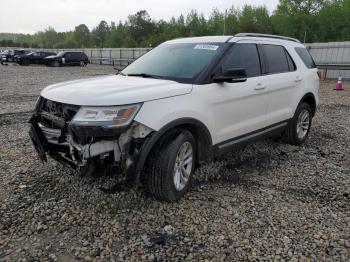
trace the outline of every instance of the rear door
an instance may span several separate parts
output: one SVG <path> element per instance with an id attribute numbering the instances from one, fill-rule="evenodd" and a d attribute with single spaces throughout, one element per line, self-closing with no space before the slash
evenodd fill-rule
<path id="1" fill-rule="evenodd" d="M 302 80 L 300 73 L 298 72 L 295 64 L 285 47 L 277 43 L 260 44 L 259 49 L 261 52 L 265 66 L 265 70 L 264 74 L 268 80 L 268 89 L 267 125 L 271 125 L 290 119 L 294 114 L 293 110 L 294 96 L 297 95 L 297 88 Z"/>
<path id="2" fill-rule="evenodd" d="M 74 63 L 74 56 L 72 52 L 67 52 L 66 54 L 65 52 L 63 63 L 67 65 L 70 65 Z"/>
<path id="3" fill-rule="evenodd" d="M 213 83 L 214 89 L 214 100 L 215 130 L 218 140 L 222 143 L 219 148 L 231 145 L 238 137 L 243 136 L 263 128 L 266 126 L 267 96 L 266 90 L 268 82 L 262 74 L 259 54 L 256 44 L 248 41 L 240 41 L 233 45 L 217 69 L 223 71 L 227 69 L 242 68 L 246 70 L 247 76 L 247 81 L 238 83 Z"/>
<path id="4" fill-rule="evenodd" d="M 79 52 L 75 52 L 77 53 L 73 53 L 73 57 L 74 63 L 75 65 L 79 65 L 81 60 L 82 60 L 81 55 L 81 53 Z"/>
<path id="5" fill-rule="evenodd" d="M 31 63 L 36 64 L 38 64 L 41 59 L 42 54 L 41 52 L 37 52 L 32 54 L 32 59 Z"/>

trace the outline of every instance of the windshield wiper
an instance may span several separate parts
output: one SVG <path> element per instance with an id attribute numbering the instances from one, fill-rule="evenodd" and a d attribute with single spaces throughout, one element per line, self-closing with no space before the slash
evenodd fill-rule
<path id="1" fill-rule="evenodd" d="M 158 79 L 162 79 L 165 77 L 154 75 L 143 73 L 133 73 L 131 74 L 127 74 L 127 76 L 134 76 L 146 78 L 153 78 Z"/>

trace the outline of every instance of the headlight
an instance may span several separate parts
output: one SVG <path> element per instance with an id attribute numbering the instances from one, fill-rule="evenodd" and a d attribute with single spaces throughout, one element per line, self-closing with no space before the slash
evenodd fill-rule
<path id="1" fill-rule="evenodd" d="M 80 109 L 74 117 L 71 123 L 75 125 L 94 126 L 102 126 L 108 128 L 124 126 L 128 125 L 134 118 L 141 106 L 141 104 L 132 104 L 134 105 L 119 106 L 97 107 L 81 107 Z"/>

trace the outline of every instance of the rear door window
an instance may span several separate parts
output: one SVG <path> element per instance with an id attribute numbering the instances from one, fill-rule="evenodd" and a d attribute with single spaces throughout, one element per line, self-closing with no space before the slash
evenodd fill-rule
<path id="1" fill-rule="evenodd" d="M 264 44 L 265 45 L 261 45 L 261 47 L 264 53 L 266 69 L 267 73 L 271 74 L 288 72 L 290 71 L 294 71 L 296 68 L 294 63 L 290 56 L 287 52 L 283 46 L 276 45 L 272 45 Z"/>
<path id="2" fill-rule="evenodd" d="M 261 71 L 259 55 L 258 53 L 256 44 L 243 44 L 236 43 L 233 47 L 227 56 L 222 65 L 222 70 L 226 70 L 238 68 L 241 68 L 246 70 L 247 77 L 253 77 L 261 75 Z"/>
<path id="3" fill-rule="evenodd" d="M 71 60 L 73 58 L 73 54 L 71 53 L 67 53 L 64 55 L 65 59 Z"/>
<path id="4" fill-rule="evenodd" d="M 306 48 L 300 47 L 296 47 L 295 50 L 299 56 L 302 60 L 305 65 L 309 68 L 316 68 L 316 65 L 312 57 Z"/>

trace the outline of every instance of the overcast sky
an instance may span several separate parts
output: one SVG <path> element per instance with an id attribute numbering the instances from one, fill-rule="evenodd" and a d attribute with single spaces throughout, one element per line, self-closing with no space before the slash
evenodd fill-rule
<path id="1" fill-rule="evenodd" d="M 84 23 L 91 29 L 98 24 L 100 20 L 105 20 L 109 23 L 113 21 L 125 20 L 129 14 L 133 14 L 140 10 L 145 10 L 150 14 L 153 19 L 162 19 L 167 20 L 173 16 L 178 17 L 181 13 L 186 14 L 194 9 L 207 16 L 213 8 L 217 8 L 221 11 L 232 6 L 241 7 L 245 4 L 258 5 L 265 4 L 270 11 L 273 11 L 277 5 L 278 0 L 267 0 L 263 1 L 255 0 L 175 0 L 168 1 L 164 0 L 67 0 L 0 0 L 0 32 L 31 33 L 44 29 L 50 26 L 54 27 L 57 31 L 66 31 L 73 30 L 75 26 Z"/>

